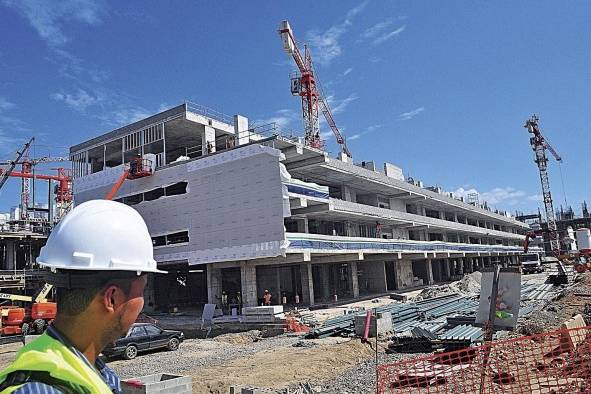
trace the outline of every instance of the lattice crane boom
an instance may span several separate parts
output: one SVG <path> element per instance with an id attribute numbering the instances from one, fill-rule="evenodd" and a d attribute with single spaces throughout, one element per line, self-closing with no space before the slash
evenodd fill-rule
<path id="1" fill-rule="evenodd" d="M 35 139 L 33 136 L 23 147 L 21 151 L 17 151 L 17 155 L 15 160 L 6 163 L 9 167 L 2 174 L 0 180 L 0 188 L 1 190 L 8 179 L 9 175 L 8 174 L 12 172 L 21 159 L 27 152 L 33 143 Z"/>
<path id="2" fill-rule="evenodd" d="M 534 162 L 538 165 L 540 179 L 548 229 L 548 234 L 552 253 L 557 257 L 560 253 L 560 241 L 556 221 L 549 181 L 549 177 L 547 165 L 549 161 L 545 153 L 547 148 L 558 162 L 563 161 L 560 156 L 549 144 L 545 139 L 541 132 L 538 123 L 539 119 L 535 114 L 529 119 L 527 120 L 524 126 L 532 136 L 530 138 L 530 143 L 535 155 Z"/>
<path id="3" fill-rule="evenodd" d="M 300 75 L 296 78 L 292 78 L 291 89 L 293 95 L 300 95 L 302 102 L 302 112 L 304 123 L 305 139 L 306 145 L 317 148 L 322 148 L 322 142 L 320 137 L 319 118 L 319 108 L 326 119 L 329 126 L 333 132 L 342 152 L 351 158 L 351 154 L 347 147 L 345 139 L 340 132 L 337 126 L 329 106 L 327 102 L 318 89 L 310 52 L 306 45 L 302 56 L 288 21 L 284 19 L 281 23 L 279 31 L 285 52 L 293 58 L 298 68 Z"/>

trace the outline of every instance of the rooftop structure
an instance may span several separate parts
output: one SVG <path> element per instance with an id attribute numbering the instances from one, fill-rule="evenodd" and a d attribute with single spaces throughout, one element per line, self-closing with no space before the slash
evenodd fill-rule
<path id="1" fill-rule="evenodd" d="M 238 115 L 230 117 L 189 102 L 71 147 L 70 151 L 73 167 L 75 204 L 105 196 L 122 172 L 124 163 L 140 155 L 155 162 L 154 175 L 124 183 L 114 199 L 133 206 L 143 216 L 153 237 L 155 258 L 170 274 L 151 283 L 152 294 L 148 306 L 165 308 L 169 305 L 206 303 L 258 305 L 265 289 L 272 293 L 276 303 L 312 304 L 385 292 L 451 280 L 497 261 L 516 264 L 528 225 L 477 203 L 469 204 L 437 189 L 429 190 L 407 180 L 400 168 L 388 163 L 378 170 L 373 162 L 353 163 L 346 154 L 333 159 L 324 151 L 306 146 L 300 139 L 283 135 L 272 125 L 250 127 L 246 117 Z"/>

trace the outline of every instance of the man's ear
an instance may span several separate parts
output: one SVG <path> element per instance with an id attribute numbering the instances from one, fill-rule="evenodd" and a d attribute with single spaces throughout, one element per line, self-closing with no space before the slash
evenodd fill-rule
<path id="1" fill-rule="evenodd" d="M 115 285 L 110 285 L 103 291 L 102 304 L 109 312 L 113 312 L 121 306 L 125 302 L 126 298 L 122 289 Z"/>

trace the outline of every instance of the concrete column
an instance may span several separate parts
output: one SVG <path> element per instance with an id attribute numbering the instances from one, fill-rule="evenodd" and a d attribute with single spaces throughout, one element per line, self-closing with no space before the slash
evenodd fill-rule
<path id="1" fill-rule="evenodd" d="M 397 261 L 395 265 L 396 275 L 396 285 L 397 289 L 401 289 L 412 286 L 413 282 L 413 275 L 412 264 L 411 260 L 402 259 Z"/>
<path id="2" fill-rule="evenodd" d="M 444 259 L 443 262 L 445 275 L 445 279 L 448 280 L 450 279 L 451 275 L 451 269 L 450 265 L 451 265 L 450 259 Z"/>
<path id="3" fill-rule="evenodd" d="M 427 280 L 427 285 L 430 285 L 434 283 L 433 274 L 432 259 L 426 259 L 425 266 L 426 264 Z"/>
<path id="4" fill-rule="evenodd" d="M 463 260 L 464 262 L 465 272 L 470 273 L 474 272 L 473 271 L 473 268 L 472 263 L 470 258 L 464 258 Z"/>
<path id="5" fill-rule="evenodd" d="M 307 263 L 300 266 L 301 277 L 302 289 L 302 303 L 310 305 L 314 305 L 314 289 L 313 282 L 312 263 Z"/>
<path id="6" fill-rule="evenodd" d="M 355 298 L 359 298 L 359 287 L 358 278 L 357 263 L 358 262 L 354 261 L 349 263 L 350 278 L 351 280 L 353 297 Z"/>
<path id="7" fill-rule="evenodd" d="M 328 264 L 322 264 L 318 267 L 320 267 L 321 279 L 320 277 L 321 288 L 319 290 L 322 300 L 325 301 L 329 300 L 330 296 L 330 268 Z"/>
<path id="8" fill-rule="evenodd" d="M 419 230 L 419 240 L 422 241 L 426 241 L 428 240 L 427 233 L 425 230 Z"/>
<path id="9" fill-rule="evenodd" d="M 234 129 L 236 140 L 236 145 L 241 145 L 245 144 L 249 142 L 249 133 L 247 132 L 248 128 L 248 118 L 240 115 L 234 115 Z"/>
<path id="10" fill-rule="evenodd" d="M 147 284 L 144 290 L 144 312 L 154 312 L 156 307 L 154 280 L 155 275 L 147 275 Z"/>
<path id="11" fill-rule="evenodd" d="M 213 127 L 209 126 L 204 126 L 204 131 L 202 134 L 202 155 L 206 155 L 210 153 L 214 153 L 216 148 L 215 145 L 215 130 Z M 209 145 L 210 149 L 207 149 Z"/>
<path id="12" fill-rule="evenodd" d="M 282 304 L 282 299 L 281 282 L 281 278 L 280 274 L 281 270 L 280 269 L 276 269 L 275 271 L 276 277 L 276 284 L 277 294 L 275 299 L 277 304 Z M 276 296 L 274 295 L 273 295 L 274 297 Z"/>
<path id="13" fill-rule="evenodd" d="M 307 217 L 303 217 L 305 218 L 299 219 L 297 220 L 298 232 L 301 233 L 309 233 L 309 222 Z"/>
<path id="14" fill-rule="evenodd" d="M 457 212 L 454 212 L 454 222 L 458 222 L 458 219 Z"/>
<path id="15" fill-rule="evenodd" d="M 257 306 L 258 300 L 257 290 L 256 273 L 256 267 L 248 264 L 244 261 L 240 263 L 241 273 L 241 279 L 242 301 L 244 306 Z"/>
<path id="16" fill-rule="evenodd" d="M 216 304 L 221 307 L 222 285 L 222 276 L 221 269 L 214 268 L 214 264 L 207 264 L 206 272 L 207 272 L 208 301 L 208 303 L 212 304 Z"/>
<path id="17" fill-rule="evenodd" d="M 350 187 L 346 185 L 342 185 L 342 197 L 345 201 L 356 202 L 356 195 L 355 191 L 350 188 Z"/>
<path id="18" fill-rule="evenodd" d="M 14 270 L 16 267 L 16 249 L 15 245 L 16 245 L 15 241 L 11 239 L 7 240 L 6 249 L 6 269 L 9 270 Z"/>

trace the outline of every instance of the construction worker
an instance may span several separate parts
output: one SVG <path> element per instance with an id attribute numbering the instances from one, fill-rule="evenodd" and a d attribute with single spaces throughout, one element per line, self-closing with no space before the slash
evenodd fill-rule
<path id="1" fill-rule="evenodd" d="M 263 297 L 264 303 L 265 306 L 269 306 L 271 305 L 272 297 L 271 293 L 267 290 L 265 290 L 264 293 Z"/>
<path id="2" fill-rule="evenodd" d="M 40 265 L 51 268 L 49 280 L 57 289 L 57 315 L 54 321 L 41 336 L 21 349 L 12 365 L 0 373 L 0 393 L 28 394 L 33 393 L 67 394 L 72 393 L 104 394 L 121 393 L 120 381 L 116 374 L 98 358 L 105 346 L 124 335 L 135 321 L 144 306 L 143 294 L 147 279 L 146 273 L 165 273 L 158 270 L 153 256 L 152 241 L 146 225 L 141 216 L 132 208 L 120 203 L 104 200 L 93 200 L 77 206 L 54 228 L 37 260 Z"/>

